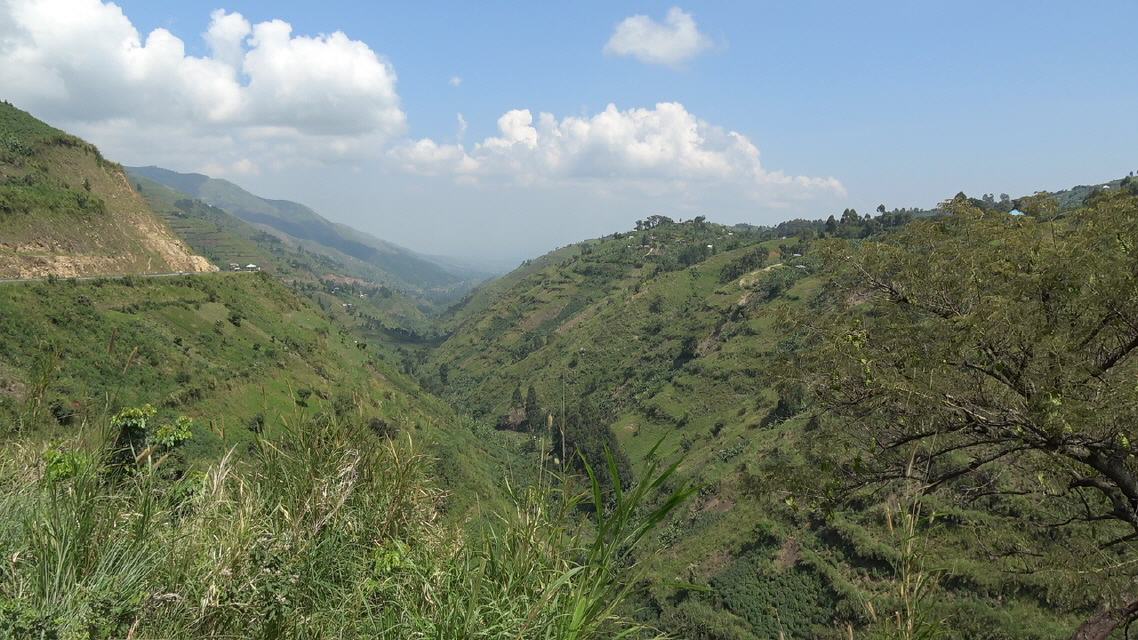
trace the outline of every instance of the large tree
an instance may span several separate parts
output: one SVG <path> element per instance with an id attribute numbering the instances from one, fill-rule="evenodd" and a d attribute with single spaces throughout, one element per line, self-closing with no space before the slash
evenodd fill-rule
<path id="1" fill-rule="evenodd" d="M 1101 589 L 1102 610 L 1076 631 L 1076 639 L 1104 639 L 1138 614 L 1138 600 L 1133 581 L 1138 565 L 1138 427 L 1138 198 L 1123 194 L 1099 195 L 1088 206 L 1065 215 L 1015 217 L 975 207 L 964 198 L 946 204 L 950 216 L 916 223 L 873 242 L 827 241 L 819 250 L 832 277 L 827 301 L 803 320 L 812 340 L 803 370 L 822 406 L 848 424 L 868 454 L 850 466 L 852 477 L 865 484 L 914 479 L 915 468 L 926 491 L 947 489 L 972 500 L 1030 496 L 1045 506 L 1022 524 L 1054 531 L 1078 528 L 1072 544 L 1086 544 L 1087 554 L 1051 558 L 1036 549 L 1017 550 L 1037 558 L 1036 567 L 1071 571 L 1070 578 Z"/>

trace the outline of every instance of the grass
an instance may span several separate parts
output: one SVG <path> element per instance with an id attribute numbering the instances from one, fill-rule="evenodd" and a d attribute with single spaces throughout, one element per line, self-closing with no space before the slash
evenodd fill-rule
<path id="1" fill-rule="evenodd" d="M 580 639 L 642 636 L 648 629 L 617 613 L 637 574 L 626 558 L 687 494 L 681 489 L 652 509 L 647 499 L 665 484 L 673 469 L 655 469 L 636 489 L 617 494 L 611 508 L 596 512 L 591 526 L 576 523 L 579 506 L 598 498 L 556 488 L 560 481 L 547 475 L 474 535 L 446 523 L 440 512 L 444 494 L 430 479 L 430 463 L 410 439 L 383 440 L 356 420 L 322 414 L 291 419 L 275 438 L 257 438 L 245 457 L 232 452 L 189 474 L 169 472 L 180 451 L 170 446 L 163 456 L 119 455 L 114 430 L 86 423 L 66 440 L 49 443 L 24 439 L 0 457 L 0 502 L 6 516 L 0 529 L 0 636 L 49 638 L 339 638 L 343 637 Z"/>
<path id="2" fill-rule="evenodd" d="M 84 146 L 94 153 L 94 147 L 60 130 L 50 126 L 3 100 L 0 105 L 0 152 L 17 156 L 31 156 L 34 152 L 37 145 Z"/>

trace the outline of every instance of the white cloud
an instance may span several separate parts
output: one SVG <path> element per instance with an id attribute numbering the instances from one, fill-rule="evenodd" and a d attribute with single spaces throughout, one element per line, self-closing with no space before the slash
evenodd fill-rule
<path id="1" fill-rule="evenodd" d="M 206 32 L 203 36 L 209 46 L 214 58 L 223 62 L 235 69 L 240 70 L 244 56 L 245 42 L 252 32 L 252 25 L 239 13 L 227 13 L 222 8 L 211 12 L 211 22 Z"/>
<path id="2" fill-rule="evenodd" d="M 138 150 L 155 152 L 153 137 L 143 136 L 144 147 L 121 148 L 114 142 L 128 140 L 131 126 L 150 130 L 168 145 L 192 146 L 206 137 L 223 145 L 213 150 L 232 166 L 244 157 L 241 147 L 248 145 L 286 162 L 290 152 L 298 159 L 340 156 L 367 149 L 404 133 L 407 124 L 397 91 L 394 68 L 363 43 L 338 32 L 316 36 L 294 35 L 289 24 L 279 20 L 252 24 L 238 13 L 215 10 L 203 38 L 210 52 L 208 57 L 187 56 L 185 42 L 161 27 L 143 37 L 117 5 L 96 0 L 0 0 L 0 48 L 0 93 L 20 107 L 83 134 L 118 131 L 127 135 L 114 138 L 110 149 L 136 158 Z"/>
<path id="3" fill-rule="evenodd" d="M 391 150 L 390 155 L 408 171 L 424 175 L 454 175 L 459 176 L 471 174 L 479 169 L 478 163 L 468 156 L 461 144 L 440 144 L 428 138 L 401 145 Z"/>
<path id="4" fill-rule="evenodd" d="M 692 58 L 712 46 L 711 39 L 699 31 L 693 16 L 674 6 L 667 12 L 663 24 L 646 15 L 634 15 L 620 22 L 604 48 L 604 52 L 609 55 L 630 56 L 644 63 L 674 66 Z"/>
<path id="5" fill-rule="evenodd" d="M 462 84 L 463 80 L 460 76 L 455 75 L 449 78 L 448 83 L 453 87 L 458 87 Z"/>
<path id="6" fill-rule="evenodd" d="M 650 109 L 621 110 L 611 103 L 604 111 L 589 117 L 570 116 L 559 119 L 547 112 L 534 117 L 529 110 L 511 110 L 498 119 L 498 135 L 485 138 L 469 148 L 462 144 L 441 144 L 427 138 L 395 147 L 389 154 L 407 170 L 428 175 L 447 175 L 530 184 L 562 185 L 567 184 L 621 185 L 640 188 L 656 193 L 672 190 L 696 193 L 710 186 L 737 189 L 742 194 L 769 204 L 821 194 L 842 195 L 845 188 L 834 178 L 791 176 L 762 167 L 757 146 L 741 133 L 725 130 L 693 116 L 680 103 L 661 103 Z"/>

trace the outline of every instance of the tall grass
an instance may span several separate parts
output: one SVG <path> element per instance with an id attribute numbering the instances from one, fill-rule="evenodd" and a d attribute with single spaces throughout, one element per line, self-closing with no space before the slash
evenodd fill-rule
<path id="1" fill-rule="evenodd" d="M 866 602 L 866 613 L 871 623 L 870 637 L 882 640 L 937 640 L 948 636 L 944 621 L 936 617 L 933 607 L 938 596 L 940 572 L 928 566 L 929 555 L 928 548 L 929 535 L 936 523 L 935 514 L 925 513 L 923 484 L 908 485 L 901 494 L 886 504 L 884 513 L 886 529 L 897 554 L 893 562 L 894 579 L 890 582 L 890 593 L 882 594 L 876 605 L 871 601 Z M 914 477 L 914 461 L 910 457 L 909 468 L 910 477 Z"/>
<path id="2" fill-rule="evenodd" d="M 649 468 L 640 484 L 604 495 L 594 473 L 587 492 L 570 492 L 564 479 L 544 471 L 535 485 L 512 493 L 515 507 L 485 526 L 462 528 L 442 523 L 445 496 L 429 479 L 430 461 L 408 441 L 384 440 L 350 419 L 321 415 L 295 418 L 277 438 L 256 441 L 250 451 L 232 452 L 200 472 L 172 473 L 177 456 L 138 455 L 128 469 L 114 463 L 112 433 L 51 448 L 48 456 L 31 444 L 9 444 L 0 461 L 0 637 L 57 638 L 511 638 L 576 639 L 621 637 L 644 631 L 621 616 L 621 605 L 637 576 L 635 554 L 646 533 L 687 495 L 685 491 L 655 499 L 674 469 Z"/>

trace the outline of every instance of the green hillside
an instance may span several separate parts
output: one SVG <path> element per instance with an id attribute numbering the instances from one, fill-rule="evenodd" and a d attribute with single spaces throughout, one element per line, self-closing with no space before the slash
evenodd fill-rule
<path id="1" fill-rule="evenodd" d="M 258 197 L 228 181 L 197 174 L 179 173 L 156 167 L 133 167 L 128 169 L 132 177 L 146 178 L 226 211 L 240 219 L 310 252 L 324 255 L 351 270 L 350 275 L 383 284 L 412 289 L 444 298 L 456 294 L 460 295 L 485 274 L 458 274 L 402 247 L 339 224 L 332 223 L 304 205 L 284 200 L 271 200 Z"/>
<path id="2" fill-rule="evenodd" d="M 121 166 L 105 160 L 94 146 L 47 125 L 4 101 L 0 106 L 0 278 L 92 275 L 103 274 L 211 271 L 208 261 L 191 253 L 188 247 L 155 216 L 141 197 L 132 189 Z"/>
<path id="3" fill-rule="evenodd" d="M 0 402 L 5 422 L 35 424 L 58 422 L 62 414 L 69 425 L 96 421 L 122 407 L 150 403 L 170 414 L 185 414 L 197 420 L 193 456 L 213 460 L 230 447 L 241 446 L 255 438 L 249 425 L 260 415 L 259 429 L 270 435 L 293 415 L 322 407 L 351 406 L 414 436 L 416 440 L 470 459 L 460 464 L 444 464 L 449 473 L 484 475 L 480 482 L 458 484 L 473 492 L 491 496 L 492 474 L 483 463 L 488 452 L 472 455 L 478 443 L 447 406 L 419 392 L 417 385 L 331 320 L 318 307 L 266 274 L 239 273 L 165 278 L 139 278 L 11 284 L 0 287 L 0 378 Z"/>
<path id="4" fill-rule="evenodd" d="M 556 488 L 533 452 L 520 457 L 514 439 L 459 416 L 311 302 L 264 272 L 13 283 L 0 285 L 0 508 L 0 549 L 7 561 L 0 579 L 0 636 L 50 638 L 197 637 L 518 637 L 603 638 L 638 625 L 614 614 L 636 572 L 628 573 L 629 536 L 668 512 L 645 511 L 644 496 L 630 495 L 597 523 L 604 536 L 584 536 L 578 506 L 585 495 Z"/>
<path id="5" fill-rule="evenodd" d="M 92 147 L 14 110 L 3 111 L 4 181 L 0 188 L 5 240 L 38 239 L 60 262 L 38 272 L 25 269 L 27 246 L 4 245 L 16 279 L 0 282 L 0 532 L 0 638 L 366 637 L 603 638 L 636 633 L 645 627 L 616 611 L 638 579 L 633 557 L 642 539 L 688 492 L 681 487 L 658 507 L 646 503 L 673 471 L 656 468 L 654 480 L 600 505 L 586 487 L 555 472 L 524 439 L 473 421 L 419 386 L 396 347 L 429 343 L 434 333 L 420 303 L 389 286 L 355 276 L 340 258 L 284 241 L 199 200 L 138 177 L 133 185 Z M 219 264 L 256 262 L 262 269 L 226 273 L 154 273 L 183 267 L 174 257 L 190 255 L 169 228 Z M 92 259 L 93 249 L 119 251 L 111 264 Z M 127 274 L 116 277 L 67 278 L 93 270 Z M 169 255 L 146 251 L 167 240 Z"/>
<path id="6" fill-rule="evenodd" d="M 679 637 L 725 639 L 846 637 L 889 633 L 891 612 L 913 605 L 914 581 L 924 581 L 919 594 L 923 627 L 938 627 L 937 638 L 1050 638 L 1067 636 L 1100 606 L 1105 582 L 1128 575 L 1123 564 L 1090 580 L 1073 557 L 1097 552 L 1073 541 L 1099 537 L 1086 528 L 1024 527 L 1025 521 L 1066 520 L 1065 506 L 1037 507 L 1034 476 L 992 476 L 992 495 L 978 502 L 973 485 L 950 483 L 926 495 L 913 495 L 904 485 L 871 483 L 849 494 L 850 478 L 873 453 L 874 439 L 813 398 L 814 374 L 823 380 L 834 371 L 807 327 L 845 302 L 833 297 L 835 266 L 816 237 L 828 228 L 823 223 L 778 229 L 725 227 L 700 221 L 666 222 L 561 249 L 479 290 L 449 316 L 449 337 L 428 355 L 418 373 L 428 386 L 504 429 L 527 431 L 556 444 L 560 437 L 589 448 L 575 416 L 587 415 L 608 428 L 635 470 L 654 458 L 681 461 L 679 476 L 702 488 L 697 499 L 669 521 L 656 539 L 666 550 L 650 563 L 655 577 L 640 594 L 644 615 Z M 896 250 L 904 257 L 921 233 L 953 233 L 940 219 L 893 223 L 885 215 L 871 221 L 853 215 L 826 234 L 867 250 L 897 235 Z M 1121 220 L 1136 198 L 1120 193 L 1087 216 Z M 993 208 L 976 214 L 1029 225 L 1037 218 L 1015 218 Z M 998 251 L 973 263 L 975 273 L 1001 268 L 992 258 Z M 1021 199 L 1024 209 L 1046 211 L 1043 200 Z M 1072 222 L 1071 243 L 1079 242 L 1079 226 Z M 966 198 L 944 208 L 972 207 Z M 960 247 L 980 236 L 960 235 Z M 1087 249 L 1070 245 L 1070 259 Z M 548 433 L 545 415 L 552 415 L 553 434 Z"/>

